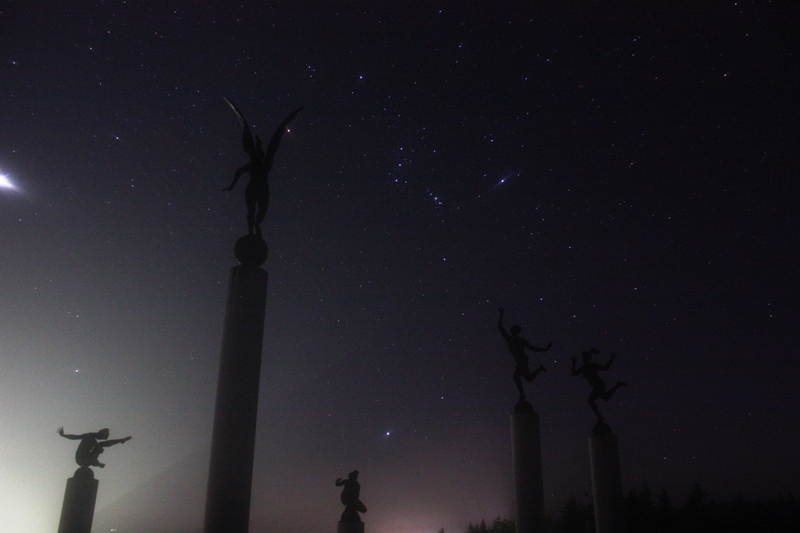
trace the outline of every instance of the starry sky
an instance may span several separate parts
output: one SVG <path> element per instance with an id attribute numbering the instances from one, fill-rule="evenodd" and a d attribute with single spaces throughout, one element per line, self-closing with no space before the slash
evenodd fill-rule
<path id="1" fill-rule="evenodd" d="M 333 533 L 342 508 L 333 480 L 359 468 L 367 529 L 373 533 L 458 533 L 471 521 L 513 516 L 509 416 L 515 402 L 514 363 L 496 327 L 498 306 L 530 342 L 554 347 L 530 360 L 547 368 L 527 389 L 541 420 L 546 507 L 556 513 L 571 494 L 585 501 L 590 482 L 587 439 L 593 424 L 586 381 L 570 376 L 570 358 L 591 347 L 620 354 L 604 379 L 629 383 L 601 408 L 619 440 L 624 489 L 665 486 L 677 504 L 697 481 L 716 499 L 800 494 L 798 251 L 799 141 L 797 6 L 787 2 L 499 2 L 312 2 L 132 1 L 68 2 L 0 1 L 0 175 L 0 308 L 0 531 L 55 531 L 76 445 L 54 432 L 80 433 L 110 427 L 112 437 L 134 436 L 103 455 L 94 531 L 196 532 L 201 526 L 227 280 L 235 240 L 246 232 L 243 184 L 225 194 L 234 170 L 246 162 L 239 125 L 223 96 L 240 106 L 255 133 L 266 139 L 290 111 L 305 106 L 285 134 L 270 177 L 272 200 L 263 229 L 271 251 L 252 511 L 252 531 Z"/>

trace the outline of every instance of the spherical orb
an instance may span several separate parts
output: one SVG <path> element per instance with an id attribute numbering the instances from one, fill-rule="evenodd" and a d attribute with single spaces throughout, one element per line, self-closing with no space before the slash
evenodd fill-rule
<path id="1" fill-rule="evenodd" d="M 260 236 L 254 235 L 245 235 L 237 240 L 234 250 L 234 253 L 238 261 L 244 266 L 259 267 L 266 261 L 268 254 L 268 248 L 266 243 Z"/>

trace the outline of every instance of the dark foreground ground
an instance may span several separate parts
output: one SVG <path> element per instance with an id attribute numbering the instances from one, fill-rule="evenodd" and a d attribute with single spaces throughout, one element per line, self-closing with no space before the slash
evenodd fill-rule
<path id="1" fill-rule="evenodd" d="M 662 490 L 655 494 L 646 486 L 638 491 L 631 491 L 625 498 L 626 526 L 629 533 L 800 533 L 800 502 L 791 494 L 766 501 L 746 501 L 740 498 L 730 502 L 718 503 L 713 501 L 700 485 L 696 485 L 681 507 L 674 506 L 666 492 Z M 594 533 L 593 509 L 591 503 L 579 503 L 578 498 L 570 498 L 558 517 L 548 517 L 546 533 Z M 466 533 L 515 533 L 513 520 L 497 518 L 489 526 L 485 522 L 467 527 Z"/>

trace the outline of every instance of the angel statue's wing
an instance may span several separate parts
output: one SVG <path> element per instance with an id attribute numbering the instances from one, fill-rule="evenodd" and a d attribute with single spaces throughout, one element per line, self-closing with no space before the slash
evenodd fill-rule
<path id="1" fill-rule="evenodd" d="M 242 139 L 244 151 L 250 155 L 255 151 L 255 146 L 252 134 L 242 113 L 231 101 L 224 97 L 223 98 L 225 101 L 232 109 L 236 114 L 242 127 Z"/>

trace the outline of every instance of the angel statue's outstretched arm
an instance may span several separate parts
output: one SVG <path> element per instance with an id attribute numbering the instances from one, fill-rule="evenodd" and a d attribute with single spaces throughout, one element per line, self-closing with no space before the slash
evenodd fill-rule
<path id="1" fill-rule="evenodd" d="M 231 191 L 234 187 L 238 181 L 242 174 L 250 171 L 250 165 L 249 163 L 237 169 L 230 185 L 222 190 L 225 191 Z"/>

